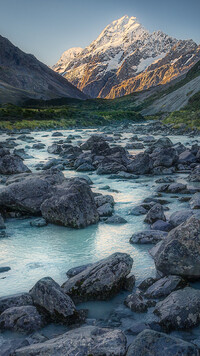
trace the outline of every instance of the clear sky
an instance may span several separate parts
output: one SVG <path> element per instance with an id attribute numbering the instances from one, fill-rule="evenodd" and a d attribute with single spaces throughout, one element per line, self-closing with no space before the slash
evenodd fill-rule
<path id="1" fill-rule="evenodd" d="M 91 43 L 99 34 L 107 24 L 125 15 L 136 16 L 142 25 L 150 31 L 160 30 L 172 36 L 183 39 L 187 39 L 192 38 L 195 42 L 200 43 L 200 0 L 0 0 L 0 34 L 6 37 L 17 46 L 26 52 L 34 54 L 37 58 L 49 65 L 53 65 L 59 58 L 63 52 L 71 47 L 85 47 Z"/>

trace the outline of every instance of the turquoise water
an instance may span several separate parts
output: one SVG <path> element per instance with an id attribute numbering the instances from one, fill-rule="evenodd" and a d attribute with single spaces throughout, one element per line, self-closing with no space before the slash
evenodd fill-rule
<path id="1" fill-rule="evenodd" d="M 130 254 L 134 259 L 133 269 L 136 279 L 137 284 L 145 278 L 151 276 L 155 276 L 155 270 L 154 263 L 148 252 L 152 245 L 132 245 L 128 242 L 132 234 L 149 227 L 143 223 L 144 216 L 138 217 L 132 216 L 128 214 L 131 207 L 138 205 L 145 198 L 153 194 L 156 186 L 155 181 L 158 177 L 145 177 L 135 180 L 111 180 L 106 176 L 98 176 L 95 172 L 89 175 L 94 184 L 92 186 L 93 191 L 105 194 L 112 194 L 115 200 L 115 212 L 126 219 L 129 223 L 121 225 L 108 225 L 103 222 L 83 229 L 77 230 L 60 226 L 50 225 L 41 228 L 31 227 L 30 224 L 31 219 L 10 219 L 6 221 L 7 231 L 9 237 L 0 239 L 0 245 L 1 255 L 0 266 L 11 266 L 11 271 L 0 275 L 0 296 L 9 295 L 14 293 L 27 291 L 35 284 L 37 280 L 45 276 L 50 276 L 56 280 L 60 284 L 66 280 L 66 273 L 68 269 L 79 265 L 94 262 L 115 252 L 125 252 Z M 48 154 L 46 150 L 38 150 L 28 149 L 27 152 L 34 157 L 24 161 L 34 172 L 34 166 L 39 162 L 44 162 L 56 156 Z M 102 314 L 102 308 L 105 313 L 110 312 L 112 308 L 124 298 L 122 293 L 114 302 L 97 303 L 103 307 L 96 308 L 97 304 L 92 303 L 88 304 L 91 311 L 90 316 Z M 62 139 L 64 137 L 51 137 L 52 132 L 47 133 L 49 137 L 41 137 L 46 133 L 42 132 L 30 133 L 35 139 L 44 143 L 48 146 L 54 141 Z M 187 203 L 182 203 L 167 196 L 171 202 L 169 205 L 170 211 L 165 214 L 172 214 L 173 211 L 187 207 Z M 82 135 L 83 140 L 89 137 L 96 130 L 71 131 L 62 131 L 66 139 L 69 134 L 78 135 Z M 122 135 L 121 140 L 116 143 L 125 145 L 133 134 L 128 133 Z M 186 137 L 181 137 L 169 137 L 175 142 L 180 141 L 184 143 L 191 141 Z M 67 169 L 64 173 L 66 177 L 71 177 L 84 174 L 75 172 Z M 117 190 L 119 193 L 111 193 L 101 189 L 104 185 L 109 185 L 111 189 Z M 20 144 L 18 148 L 32 145 L 35 141 L 28 144 L 22 141 L 18 141 Z M 186 175 L 176 175 L 177 181 L 184 181 Z M 71 142 L 75 145 L 81 138 L 77 138 Z M 139 150 L 129 152 L 136 154 Z M 6 139 L 9 136 L 4 135 Z"/>

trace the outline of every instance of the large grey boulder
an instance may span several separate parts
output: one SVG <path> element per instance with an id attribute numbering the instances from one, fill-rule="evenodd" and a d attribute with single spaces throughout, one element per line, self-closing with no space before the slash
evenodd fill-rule
<path id="1" fill-rule="evenodd" d="M 80 148 L 83 150 L 92 150 L 94 146 L 100 143 L 101 145 L 101 143 L 106 144 L 106 141 L 104 136 L 100 135 L 91 135 L 90 138 L 83 143 L 81 144 Z"/>
<path id="2" fill-rule="evenodd" d="M 160 279 L 147 288 L 144 295 L 148 298 L 158 298 L 165 297 L 171 293 L 172 292 L 178 289 L 183 288 L 186 284 L 185 280 L 178 276 L 170 275 Z"/>
<path id="3" fill-rule="evenodd" d="M 126 278 L 130 272 L 132 267 L 133 261 L 131 257 L 127 254 L 123 253 L 115 253 L 110 256 L 93 264 L 94 265 L 90 266 L 82 272 L 71 278 L 65 282 L 62 286 L 63 290 L 67 294 L 76 302 L 91 300 L 104 300 L 108 299 L 119 292 L 121 288 L 122 290 L 126 282 Z"/>
<path id="4" fill-rule="evenodd" d="M 56 187 L 55 193 L 48 199 L 43 202 L 41 206 L 41 210 L 43 218 L 48 222 L 56 224 L 61 225 L 67 226 L 75 228 L 82 228 L 95 223 L 99 222 L 99 216 L 94 199 L 94 196 L 89 185 L 83 180 L 74 178 L 68 181 L 61 185 Z"/>
<path id="5" fill-rule="evenodd" d="M 15 355 L 18 356 L 26 356 L 28 355 L 35 356 L 90 356 L 88 355 L 97 356 L 124 356 L 126 352 L 126 338 L 121 330 L 114 329 L 104 329 L 93 326 L 84 326 L 86 327 L 77 328 L 55 338 L 49 340 L 43 343 L 33 345 L 16 350 Z"/>
<path id="6" fill-rule="evenodd" d="M 14 307 L 22 306 L 33 305 L 33 301 L 31 295 L 28 293 L 23 293 L 21 294 L 17 294 L 9 296 L 1 297 L 0 298 L 0 314 L 9 308 Z"/>
<path id="7" fill-rule="evenodd" d="M 4 174 L 7 175 L 21 173 L 26 172 L 30 172 L 30 170 L 23 162 L 23 161 L 18 155 L 12 154 L 6 149 L 2 148 L 0 148 L 0 174 Z"/>
<path id="8" fill-rule="evenodd" d="M 158 242 L 162 240 L 167 236 L 167 232 L 155 230 L 144 230 L 146 231 L 139 232 L 132 235 L 130 239 L 130 243 L 143 244 L 157 243 Z"/>
<path id="9" fill-rule="evenodd" d="M 199 356 L 198 348 L 194 345 L 181 339 L 175 338 L 163 333 L 158 332 L 151 330 L 144 330 L 138 335 L 128 349 L 126 356 L 179 356 L 177 355 L 184 356 Z"/>
<path id="10" fill-rule="evenodd" d="M 193 215 L 193 211 L 190 209 L 183 209 L 179 211 L 176 211 L 170 215 L 169 220 L 170 224 L 174 227 L 176 227 L 184 222 Z"/>
<path id="11" fill-rule="evenodd" d="M 154 256 L 156 268 L 160 271 L 165 275 L 173 274 L 188 278 L 200 278 L 200 220 L 193 216 L 184 223 L 169 232 L 168 236 L 163 240 Z"/>
<path id="12" fill-rule="evenodd" d="M 166 221 L 166 218 L 164 212 L 163 206 L 161 204 L 157 203 L 149 210 L 144 220 L 146 223 L 153 224 L 155 221 L 160 220 Z"/>
<path id="13" fill-rule="evenodd" d="M 42 317 L 34 306 L 21 306 L 19 307 L 12 307 L 8 309 L 5 310 L 0 316 L 0 330 L 9 330 L 13 331 L 20 332 L 30 333 L 41 328 L 44 324 L 43 318 Z"/>
<path id="14" fill-rule="evenodd" d="M 19 211 L 24 213 L 37 214 L 41 214 L 40 207 L 42 203 L 49 195 L 52 191 L 54 185 L 62 183 L 64 180 L 64 175 L 60 172 L 45 171 L 47 172 L 30 174 L 25 177 L 23 175 L 22 179 L 18 177 L 19 181 L 15 183 L 10 184 L 0 190 L 0 207 L 11 210 L 15 211 Z"/>
<path id="15" fill-rule="evenodd" d="M 195 162 L 196 162 L 196 158 L 194 154 L 189 150 L 186 150 L 180 154 L 179 157 L 179 163 L 184 164 L 189 164 Z"/>
<path id="16" fill-rule="evenodd" d="M 178 157 L 177 153 L 175 149 L 171 147 L 156 147 L 150 156 L 153 161 L 153 167 L 164 167 L 168 168 L 172 166 L 177 162 L 178 158 Z"/>
<path id="17" fill-rule="evenodd" d="M 150 173 L 151 169 L 152 169 L 153 165 L 152 161 L 150 157 L 147 153 L 139 153 L 139 154 L 135 156 L 133 160 L 128 164 L 127 169 L 128 172 L 136 174 L 146 174 Z"/>
<path id="18" fill-rule="evenodd" d="M 78 313 L 74 304 L 70 297 L 64 293 L 60 286 L 50 277 L 46 277 L 39 280 L 30 291 L 31 296 L 35 305 L 45 311 L 50 318 L 55 321 L 60 320 L 66 323 L 73 323 L 78 316 Z"/>
<path id="19" fill-rule="evenodd" d="M 159 322 L 161 326 L 168 330 L 175 329 L 188 329 L 195 326 L 199 324 L 200 320 L 200 291 L 190 287 L 186 287 L 186 288 L 173 292 L 162 301 L 157 304 L 154 312 L 159 318 Z"/>

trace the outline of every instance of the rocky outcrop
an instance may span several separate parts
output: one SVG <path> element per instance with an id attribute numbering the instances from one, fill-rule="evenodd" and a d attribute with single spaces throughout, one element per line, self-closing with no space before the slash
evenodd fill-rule
<path id="1" fill-rule="evenodd" d="M 198 348 L 194 345 L 181 339 L 176 338 L 166 334 L 151 330 L 145 330 L 140 333 L 129 347 L 126 356 L 159 356 L 163 355 L 172 356 L 178 355 L 185 356 L 198 356 L 199 354 Z"/>
<path id="2" fill-rule="evenodd" d="M 184 223 L 169 232 L 168 236 L 162 242 L 154 256 L 155 265 L 157 269 L 166 275 L 172 274 L 194 279 L 200 277 L 200 220 L 193 216 Z"/>
<path id="3" fill-rule="evenodd" d="M 25 356 L 29 355 L 34 356 L 40 356 L 44 355 L 53 356 L 70 356 L 75 355 L 84 356 L 89 355 L 98 356 L 102 355 L 107 356 L 115 355 L 116 356 L 125 356 L 126 350 L 126 339 L 122 331 L 115 329 L 104 329 L 93 326 L 84 326 L 86 327 L 77 328 L 57 337 L 42 343 L 33 345 L 19 349 L 15 351 L 16 356 Z"/>
<path id="4" fill-rule="evenodd" d="M 94 199 L 94 197 L 90 187 L 87 183 L 81 180 L 77 179 L 72 179 L 62 185 L 56 187 L 56 192 L 48 199 L 47 199 L 42 203 L 41 208 L 42 215 L 46 221 L 56 224 L 73 227 L 74 228 L 82 228 L 95 223 L 99 222 L 99 216 Z"/>
<path id="5" fill-rule="evenodd" d="M 200 291 L 189 287 L 173 292 L 161 302 L 157 303 L 154 313 L 159 316 L 159 321 L 160 325 L 164 328 L 168 330 L 175 329 L 188 329 L 195 326 L 199 324 L 200 320 Z"/>
<path id="6" fill-rule="evenodd" d="M 126 278 L 129 274 L 131 270 L 133 261 L 131 257 L 124 253 L 115 253 L 108 257 L 95 263 L 91 266 L 90 266 L 82 272 L 71 278 L 62 285 L 63 291 L 67 294 L 76 302 L 91 300 L 105 300 L 110 298 L 124 288 L 126 282 Z"/>
<path id="7" fill-rule="evenodd" d="M 60 286 L 50 277 L 40 279 L 29 292 L 31 296 L 36 307 L 39 308 L 43 311 L 49 316 L 51 320 L 56 321 L 61 321 L 69 324 L 73 323 L 78 316 L 78 313 L 74 304 L 70 297 L 64 293 Z"/>

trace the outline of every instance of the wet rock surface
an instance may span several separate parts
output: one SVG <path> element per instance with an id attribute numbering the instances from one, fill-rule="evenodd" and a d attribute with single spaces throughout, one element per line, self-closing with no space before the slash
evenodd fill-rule
<path id="1" fill-rule="evenodd" d="M 63 291 L 71 297 L 75 302 L 79 301 L 96 300 L 105 300 L 109 298 L 118 293 L 123 287 L 126 281 L 126 277 L 127 277 L 131 270 L 133 261 L 131 257 L 127 254 L 120 253 L 116 253 L 90 266 L 82 272 L 71 278 L 62 285 Z"/>
<path id="2" fill-rule="evenodd" d="M 200 274 L 200 220 L 193 216 L 184 223 L 169 232 L 168 236 L 165 239 L 161 244 L 154 256 L 155 265 L 157 269 L 166 275 L 173 274 L 188 278 L 199 278 Z"/>
<path id="3" fill-rule="evenodd" d="M 158 332 L 151 330 L 145 330 L 138 335 L 134 341 L 129 347 L 126 356 L 157 356 L 164 355 L 173 356 L 177 355 L 188 356 L 192 355 L 196 356 L 200 355 L 197 347 L 191 343 L 186 342 L 180 339 L 172 337 L 166 334 Z"/>
<path id="4" fill-rule="evenodd" d="M 125 356 L 126 350 L 126 339 L 124 335 L 120 330 L 104 329 L 92 326 L 88 326 L 72 330 L 60 336 L 43 343 L 29 346 L 16 350 L 16 356 L 22 356 L 33 355 L 31 356 L 47 355 L 51 356 L 56 355 L 60 356 L 81 355 L 79 356 L 91 355 L 98 356 L 103 355 L 108 356 L 112 355 L 121 356 Z"/>

